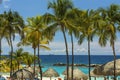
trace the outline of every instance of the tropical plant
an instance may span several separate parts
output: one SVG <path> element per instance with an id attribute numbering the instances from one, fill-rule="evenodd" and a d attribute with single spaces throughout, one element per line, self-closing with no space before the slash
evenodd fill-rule
<path id="1" fill-rule="evenodd" d="M 95 19 L 98 19 L 98 13 L 95 11 L 91 10 L 87 10 L 86 13 L 85 11 L 83 15 L 81 19 L 80 17 L 80 23 L 78 24 L 79 28 L 78 28 L 80 32 L 80 34 L 78 42 L 80 44 L 82 44 L 85 39 L 88 41 L 88 57 L 89 71 L 88 69 L 89 73 L 89 80 L 91 80 L 90 69 L 91 71 L 91 58 L 90 54 L 91 56 L 90 51 L 90 42 L 93 41 L 93 36 L 94 36 L 96 31 L 95 27 L 97 27 L 95 25 L 97 20 Z"/>
<path id="2" fill-rule="evenodd" d="M 21 65 L 21 61 L 23 61 L 23 59 L 24 53 L 22 48 L 20 48 L 16 50 L 13 54 L 13 60 L 14 58 L 17 62 L 18 69 L 19 71 L 20 63 Z"/>
<path id="3" fill-rule="evenodd" d="M 17 66 L 17 61 L 14 59 L 12 59 L 12 72 L 14 73 L 15 69 L 16 71 L 18 67 Z M 5 60 L 7 65 L 9 69 L 7 70 L 11 70 L 11 59 L 9 58 L 8 58 Z M 10 52 L 9 54 L 11 54 Z"/>
<path id="4" fill-rule="evenodd" d="M 70 26 L 67 26 L 66 21 L 67 20 L 66 17 L 67 12 L 71 9 L 72 9 L 73 4 L 72 3 L 70 0 L 55 0 L 57 1 L 49 2 L 48 7 L 48 9 L 52 9 L 53 11 L 53 13 L 51 14 L 48 13 L 44 15 L 45 17 L 45 22 L 47 22 L 49 27 L 52 29 L 61 30 L 62 31 L 65 43 L 66 51 L 66 57 L 67 63 L 66 61 L 67 65 L 66 68 L 67 66 L 67 80 L 68 80 L 69 75 L 68 70 L 69 72 L 69 58 L 68 54 L 69 56 L 68 50 L 68 46 L 67 42 L 66 35 L 65 31 L 68 29 L 66 28 Z"/>
<path id="5" fill-rule="evenodd" d="M 12 12 L 11 10 L 7 12 L 4 12 L 4 17 L 6 24 L 4 26 L 2 34 L 6 34 L 5 38 L 7 39 L 9 45 L 10 45 L 11 51 L 10 58 L 11 56 L 11 61 L 10 74 L 11 77 L 12 73 L 12 60 L 13 56 L 12 58 L 13 48 L 13 44 L 12 37 L 14 41 L 15 37 L 16 32 L 17 33 L 20 34 L 21 37 L 23 37 L 23 34 L 22 29 L 24 26 L 23 20 L 21 16 L 16 12 Z"/>
<path id="6" fill-rule="evenodd" d="M 108 39 L 110 43 L 111 48 L 112 47 L 114 59 L 114 80 L 116 80 L 116 55 L 115 48 L 116 34 L 116 27 L 117 29 L 116 25 L 117 17 L 116 19 L 118 12 L 119 14 L 119 9 L 120 9 L 118 5 L 116 5 L 112 4 L 111 6 L 110 4 L 110 7 L 106 9 L 100 8 L 99 11 L 101 12 L 101 16 L 105 22 L 106 24 L 105 28 L 102 29 L 104 29 L 103 32 L 105 32 L 101 34 L 106 34 L 104 36 L 100 36 L 101 41 L 103 39 L 107 40 Z M 104 47 L 105 46 L 107 41 L 102 42 L 104 43 Z"/>
<path id="7" fill-rule="evenodd" d="M 32 67 L 31 66 L 34 62 L 34 55 L 32 55 L 28 52 L 24 52 L 23 61 L 23 63 L 27 65 L 28 67 Z"/>
<path id="8" fill-rule="evenodd" d="M 40 55 L 39 52 L 40 48 L 39 50 L 40 47 L 47 49 L 50 49 L 44 45 L 41 44 L 48 44 L 48 41 L 46 37 L 43 33 L 46 33 L 44 31 L 46 30 L 47 26 L 43 23 L 42 18 L 41 16 L 35 16 L 37 17 L 28 18 L 28 23 L 27 27 L 24 28 L 24 30 L 26 34 L 26 35 L 23 41 L 24 42 L 26 43 L 27 42 L 31 44 L 33 49 L 34 49 L 34 58 L 36 55 L 36 48 L 38 48 L 38 60 L 39 64 L 38 62 L 40 70 L 41 72 L 40 71 L 41 77 L 42 80 L 42 71 L 40 62 L 39 55 Z M 35 72 L 35 59 L 34 61 L 34 74 Z"/>
<path id="9" fill-rule="evenodd" d="M 68 12 L 67 11 L 66 18 L 66 25 L 70 27 L 67 28 L 68 32 L 68 34 L 69 34 L 71 38 L 71 42 L 72 56 L 72 65 L 71 69 L 72 67 L 71 71 L 72 75 L 71 73 L 71 79 L 73 80 L 73 76 L 74 64 L 74 41 L 73 37 L 74 37 L 78 38 L 79 36 L 79 31 L 77 29 L 78 26 L 76 24 L 77 21 L 76 20 L 78 17 L 77 12 L 78 14 L 78 9 L 74 8 L 73 9 Z"/>
<path id="10" fill-rule="evenodd" d="M 6 23 L 6 21 L 4 17 L 4 14 L 0 14 L 0 57 L 2 53 L 2 39 L 5 37 L 7 37 L 6 33 L 5 35 L 3 31 L 4 29 L 4 27 Z M 1 60 L 1 59 L 0 58 L 0 60 Z"/>

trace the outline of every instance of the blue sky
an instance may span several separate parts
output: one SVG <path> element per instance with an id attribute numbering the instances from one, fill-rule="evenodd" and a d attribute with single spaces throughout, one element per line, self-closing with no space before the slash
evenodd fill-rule
<path id="1" fill-rule="evenodd" d="M 4 13 L 3 12 L 8 10 L 11 9 L 11 10 L 19 12 L 19 13 L 24 19 L 25 21 L 27 17 L 31 17 L 39 15 L 42 15 L 47 12 L 49 12 L 51 11 L 47 9 L 47 5 L 49 1 L 52 1 L 50 0 L 2 0 L 2 4 L 0 4 L 0 13 Z M 73 0 L 74 6 L 80 9 L 85 9 L 83 10 L 90 9 L 96 9 L 100 7 L 104 7 L 103 8 L 107 7 L 111 4 L 119 4 L 120 6 L 120 1 L 118 0 Z M 51 51 L 41 51 L 41 54 L 47 54 L 51 53 L 58 54 L 65 54 L 65 48 L 64 43 L 63 39 L 64 40 L 61 32 L 58 32 L 55 37 L 53 41 L 54 42 L 52 42 L 48 45 L 51 49 Z M 110 46 L 109 48 L 109 43 L 105 48 L 101 48 L 98 43 L 97 39 L 95 39 L 94 42 L 91 43 L 91 53 L 94 54 L 112 54 L 112 51 Z M 77 45 L 77 41 L 76 40 L 74 41 L 75 45 L 75 54 L 87 54 L 87 42 L 85 41 L 81 46 Z M 9 50 L 9 48 L 5 40 L 1 41 L 5 44 L 1 44 L 3 45 L 3 54 L 8 54 Z M 119 44 L 120 38 L 118 38 L 116 42 L 116 50 L 117 54 L 120 54 L 120 42 Z M 70 40 L 69 36 L 67 36 L 69 48 L 70 52 L 71 51 Z M 24 49 L 31 52 L 32 53 L 33 53 L 31 48 L 29 47 L 25 47 Z M 17 36 L 17 38 L 14 42 L 14 47 L 18 42 L 19 36 L 18 38 Z M 117 35 L 120 36 L 120 34 Z"/>

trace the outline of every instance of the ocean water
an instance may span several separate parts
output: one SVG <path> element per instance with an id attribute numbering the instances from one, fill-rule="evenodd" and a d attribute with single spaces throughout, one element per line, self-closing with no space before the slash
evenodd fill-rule
<path id="1" fill-rule="evenodd" d="M 44 66 L 45 65 L 49 65 L 49 66 L 55 63 L 61 62 L 62 63 L 66 63 L 66 55 L 42 55 L 40 56 L 41 62 Z M 101 64 L 105 63 L 109 61 L 112 61 L 113 60 L 113 56 L 111 55 L 91 55 L 91 63 L 94 64 Z M 84 64 L 88 64 L 88 56 L 86 55 L 75 55 L 74 58 L 74 63 Z M 72 56 L 70 54 L 69 57 L 70 62 L 71 64 L 71 60 Z M 115 58 L 120 59 L 120 55 Z"/>
<path id="2" fill-rule="evenodd" d="M 53 64 L 60 63 L 65 63 L 66 65 L 66 55 L 40 55 L 41 65 L 42 63 L 43 69 L 42 67 L 43 72 L 47 70 L 48 68 L 52 68 L 56 70 L 60 75 L 62 74 L 65 69 L 66 71 L 66 66 L 53 66 Z M 111 55 L 91 55 L 91 64 L 104 64 L 110 61 L 113 61 L 113 56 Z M 84 64 L 88 65 L 88 56 L 86 55 L 75 55 L 74 58 L 74 63 L 77 64 Z M 88 74 L 88 68 L 86 67 L 78 67 L 80 70 L 86 74 Z M 69 59 L 71 64 L 71 60 L 72 56 L 70 54 Z M 120 59 L 120 55 L 115 58 Z M 91 70 L 93 69 L 92 67 Z M 9 57 L 8 55 L 7 57 Z"/>
<path id="3" fill-rule="evenodd" d="M 66 63 L 66 55 L 41 55 L 40 57 L 42 66 L 44 66 L 43 71 L 44 71 L 51 67 L 52 68 L 53 68 L 60 74 L 62 74 L 65 69 L 66 71 L 66 66 L 53 66 L 53 64 L 58 63 Z M 108 62 L 113 60 L 113 56 L 111 55 L 91 55 L 91 64 L 104 64 Z M 75 55 L 74 58 L 74 63 L 77 64 L 86 64 L 87 66 L 88 62 L 88 56 L 86 55 Z M 88 68 L 86 67 L 77 67 L 86 74 L 88 74 Z M 71 60 L 72 56 L 70 54 L 69 59 L 71 64 Z M 120 59 L 120 56 L 117 56 L 117 59 Z M 93 69 L 92 67 L 91 70 Z"/>

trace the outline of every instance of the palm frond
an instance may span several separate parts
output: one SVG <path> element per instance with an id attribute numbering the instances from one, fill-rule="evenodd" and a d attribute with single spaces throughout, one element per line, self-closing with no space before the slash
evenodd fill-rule
<path id="1" fill-rule="evenodd" d="M 41 44 L 40 47 L 41 48 L 47 50 L 52 50 L 50 48 L 46 46 Z"/>
<path id="2" fill-rule="evenodd" d="M 78 42 L 79 45 L 81 45 L 85 39 L 85 35 L 83 34 L 84 35 L 80 35 Z"/>
<path id="3" fill-rule="evenodd" d="M 52 22 L 56 21 L 56 17 L 54 15 L 47 13 L 42 16 L 43 22 L 47 23 L 45 24 L 54 23 Z"/>
<path id="4" fill-rule="evenodd" d="M 103 47 L 105 47 L 107 43 L 108 37 L 104 34 L 106 33 L 104 33 L 100 35 L 99 40 L 99 44 Z"/>

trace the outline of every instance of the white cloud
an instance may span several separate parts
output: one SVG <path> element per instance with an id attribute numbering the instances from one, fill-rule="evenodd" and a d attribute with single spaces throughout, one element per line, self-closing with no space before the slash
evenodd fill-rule
<path id="1" fill-rule="evenodd" d="M 54 48 L 61 48 L 59 49 L 64 48 L 65 48 L 64 42 L 51 42 L 49 45 L 49 47 Z"/>
<path id="2" fill-rule="evenodd" d="M 57 54 L 55 53 L 60 54 L 65 54 L 65 46 L 64 42 L 50 42 L 50 44 L 48 46 L 52 49 L 49 51 L 45 50 L 41 50 L 41 54 L 45 54 L 43 53 L 47 54 L 52 53 L 53 54 Z M 100 45 L 96 42 L 92 42 L 91 45 L 91 54 L 99 54 L 97 55 L 102 54 L 112 54 L 112 49 L 109 44 L 105 45 L 107 46 L 105 47 L 98 46 Z M 74 46 L 74 50 L 75 54 L 86 54 L 87 52 L 87 43 L 84 42 L 82 45 L 78 45 L 75 41 Z M 2 47 L 4 50 L 5 53 L 7 51 L 4 49 L 10 49 L 10 47 L 9 47 L 7 42 L 5 41 L 7 40 L 3 40 L 2 43 Z M 120 46 L 120 43 L 118 42 L 117 41 L 115 45 L 116 53 L 117 55 L 120 51 L 120 47 L 119 49 Z M 24 51 L 29 51 L 27 52 L 33 53 L 33 48 L 32 50 L 31 46 L 27 46 L 23 47 L 24 49 Z M 17 49 L 16 44 L 17 44 L 19 39 L 16 39 L 13 43 L 14 49 Z M 70 53 L 71 55 L 71 43 L 68 43 L 69 54 Z"/>
<path id="3" fill-rule="evenodd" d="M 65 49 L 60 49 L 62 50 L 53 50 L 50 52 L 59 53 L 64 53 L 65 51 Z"/>
<path id="4" fill-rule="evenodd" d="M 87 52 L 87 49 L 83 48 L 79 48 L 74 51 L 78 52 Z"/>

